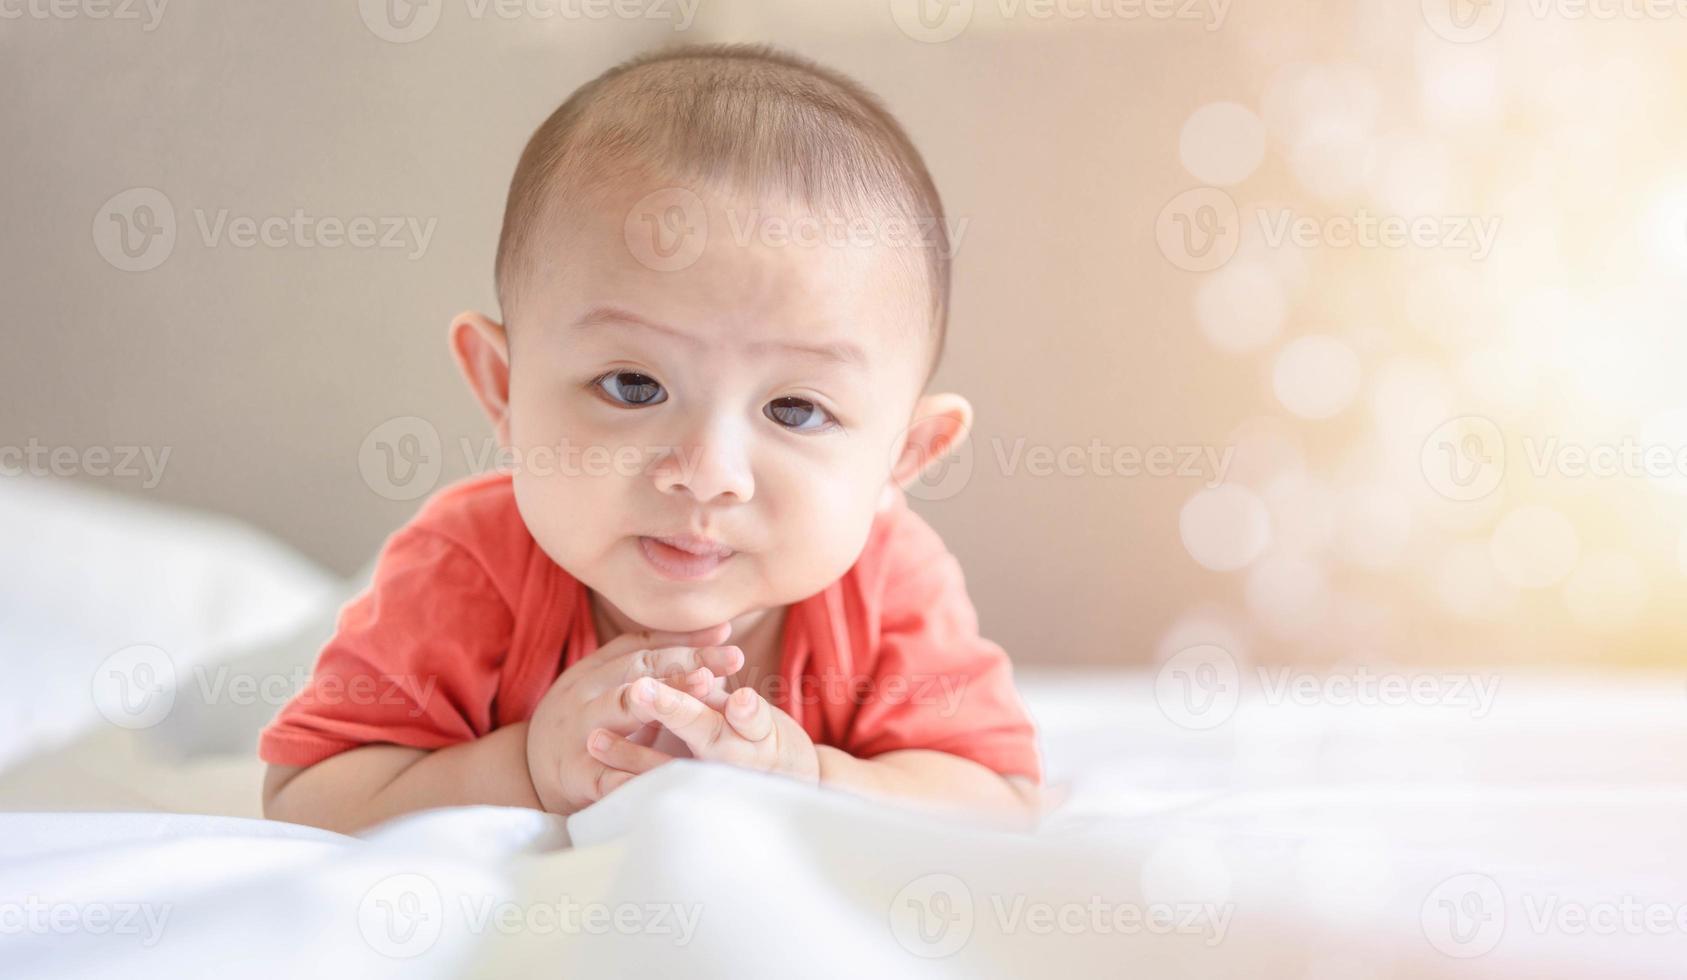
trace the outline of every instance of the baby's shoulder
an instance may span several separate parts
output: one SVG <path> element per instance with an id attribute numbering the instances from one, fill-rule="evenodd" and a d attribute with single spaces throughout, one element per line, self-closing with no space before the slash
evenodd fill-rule
<path id="1" fill-rule="evenodd" d="M 437 491 L 398 533 L 398 537 L 416 541 L 432 541 L 447 545 L 450 553 L 471 558 L 502 589 L 519 588 L 519 579 L 527 573 L 536 544 L 520 515 L 510 475 L 504 472 L 470 476 Z"/>
<path id="2" fill-rule="evenodd" d="M 888 591 L 892 592 L 910 575 L 937 565 L 945 565 L 954 561 L 940 535 L 928 522 L 911 508 L 901 491 L 891 494 L 892 500 L 876 514 L 861 555 L 852 571 L 861 589 L 870 595 L 882 595 Z"/>
<path id="3" fill-rule="evenodd" d="M 517 506 L 511 476 L 503 473 L 491 473 L 468 477 L 444 487 L 432 495 L 407 525 L 406 529 L 444 537 L 471 552 L 509 544 L 528 536 Z"/>

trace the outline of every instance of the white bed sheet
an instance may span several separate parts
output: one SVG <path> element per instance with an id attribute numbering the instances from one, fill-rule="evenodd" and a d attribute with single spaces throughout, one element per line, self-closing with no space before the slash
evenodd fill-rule
<path id="1" fill-rule="evenodd" d="M 356 839 L 262 821 L 153 814 L 0 814 L 0 971 L 10 975 L 171 977 L 232 969 L 242 976 L 801 975 L 1400 977 L 1680 977 L 1687 957 L 1687 792 L 1677 763 L 1687 745 L 1687 689 L 1678 678 L 1508 678 L 1505 693 L 1481 719 L 1454 711 L 1380 706 L 1337 708 L 1244 703 L 1225 724 L 1204 732 L 1179 728 L 1156 706 L 1152 674 L 1027 675 L 1024 689 L 1044 729 L 1050 776 L 1069 796 L 1035 837 L 983 830 L 694 762 L 666 767 L 563 823 L 540 814 L 494 808 L 448 809 L 401 820 Z"/>

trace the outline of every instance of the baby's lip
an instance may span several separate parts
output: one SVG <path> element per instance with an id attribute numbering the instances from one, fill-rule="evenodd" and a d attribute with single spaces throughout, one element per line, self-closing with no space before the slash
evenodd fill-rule
<path id="1" fill-rule="evenodd" d="M 701 557 L 725 558 L 733 554 L 734 550 L 714 540 L 690 534 L 667 536 L 650 536 L 655 540 L 676 549 Z"/>

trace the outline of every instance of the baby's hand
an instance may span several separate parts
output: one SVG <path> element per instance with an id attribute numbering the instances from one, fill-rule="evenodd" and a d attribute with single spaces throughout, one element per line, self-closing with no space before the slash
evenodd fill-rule
<path id="1" fill-rule="evenodd" d="M 717 679 L 741 669 L 744 654 L 737 646 L 718 646 L 731 632 L 725 623 L 715 628 L 688 633 L 640 632 L 621 635 L 562 672 L 536 708 L 528 726 L 527 751 L 529 774 L 541 803 L 548 811 L 568 815 L 590 804 L 631 778 L 630 774 L 595 761 L 586 751 L 588 733 L 604 729 L 632 745 L 648 742 L 658 730 L 637 715 L 631 693 L 636 680 L 667 690 L 679 687 L 703 696 L 718 686 Z"/>
<path id="2" fill-rule="evenodd" d="M 751 769 L 785 774 L 808 784 L 819 783 L 819 757 L 811 739 L 793 717 L 770 704 L 752 688 L 744 687 L 727 695 L 714 684 L 699 696 L 643 678 L 630 685 L 630 713 L 643 722 L 660 724 L 682 740 L 696 758 L 723 762 Z M 587 747 L 593 758 L 626 776 L 616 784 L 672 760 L 671 756 L 607 730 L 594 731 Z"/>

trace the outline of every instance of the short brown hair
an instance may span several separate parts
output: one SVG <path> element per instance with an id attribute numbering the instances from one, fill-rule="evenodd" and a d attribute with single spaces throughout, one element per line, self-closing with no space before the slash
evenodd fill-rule
<path id="1" fill-rule="evenodd" d="M 806 204 L 890 212 L 922 223 L 933 332 L 931 371 L 942 355 L 949 301 L 951 250 L 941 198 L 916 148 L 880 101 L 851 78 L 767 45 L 691 44 L 655 51 L 621 63 L 579 88 L 536 129 L 522 153 L 510 185 L 495 267 L 498 298 L 506 321 L 515 307 L 519 286 L 536 268 L 534 238 L 560 205 L 642 167 L 668 178 L 718 180 L 759 191 L 778 188 Z"/>

